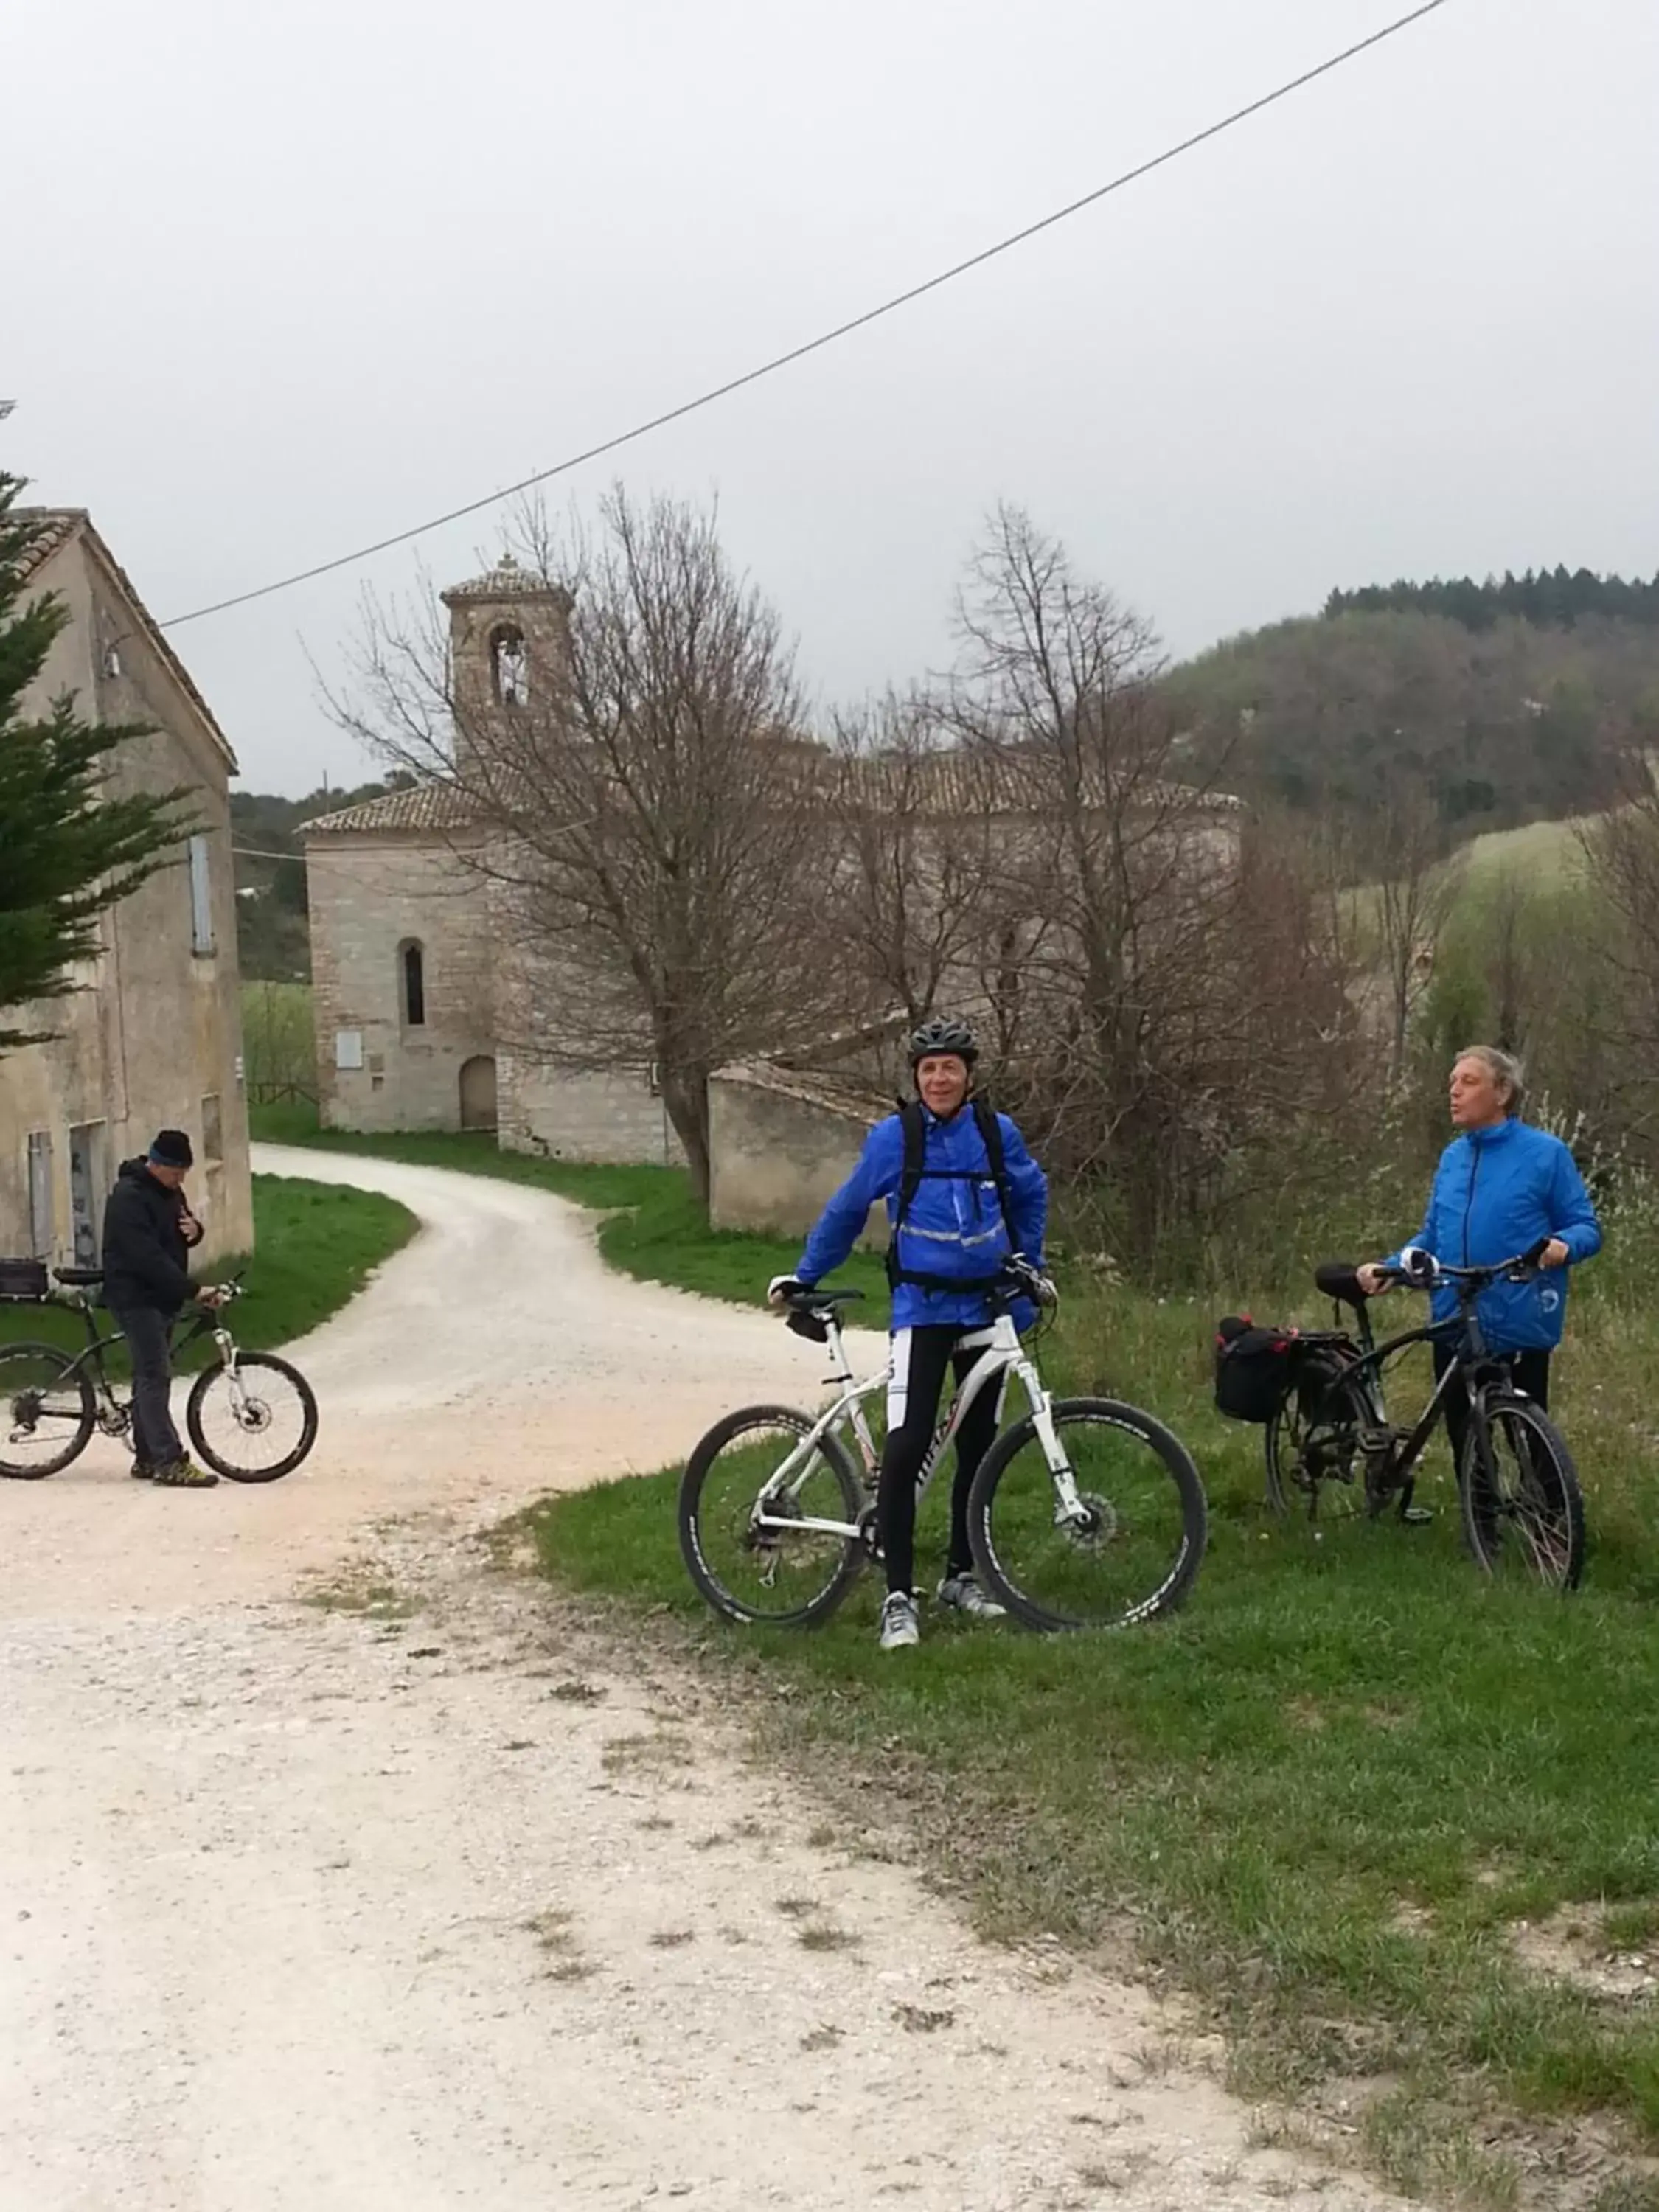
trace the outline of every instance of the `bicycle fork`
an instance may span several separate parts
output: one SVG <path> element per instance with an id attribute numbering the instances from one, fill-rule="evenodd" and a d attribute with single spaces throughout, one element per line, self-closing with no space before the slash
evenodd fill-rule
<path id="1" fill-rule="evenodd" d="M 1022 1360 L 1014 1370 L 1027 1395 L 1032 1420 L 1054 1485 L 1055 1498 L 1054 1524 L 1056 1528 L 1079 1528 L 1090 1522 L 1091 1515 L 1079 1493 L 1075 1475 L 1059 1437 L 1054 1417 L 1052 1399 L 1033 1368 Z"/>

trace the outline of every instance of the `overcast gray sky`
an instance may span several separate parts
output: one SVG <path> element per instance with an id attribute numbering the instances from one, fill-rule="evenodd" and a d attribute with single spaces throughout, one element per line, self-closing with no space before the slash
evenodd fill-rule
<path id="1" fill-rule="evenodd" d="M 0 457 L 53 503 L 86 505 L 159 618 L 345 550 L 544 466 L 866 306 L 1097 184 L 1403 10 L 1404 0 L 504 0 L 470 11 L 450 0 L 10 0 L 0 33 L 7 215 L 0 249 Z M 1291 101 L 896 317 L 568 480 L 554 495 L 592 501 L 610 477 L 721 502 L 727 544 L 780 603 L 818 697 L 848 696 L 944 661 L 950 591 L 980 516 L 1000 496 L 1023 501 L 1182 652 L 1319 601 L 1332 584 L 1552 562 L 1653 574 L 1659 558 L 1659 15 L 1656 0 L 1455 0 L 1419 26 Z M 238 750 L 247 785 L 295 792 L 368 771 L 321 711 L 307 654 L 335 671 L 366 581 L 386 592 L 472 573 L 500 538 L 487 514 L 368 564 L 173 634 Z"/>

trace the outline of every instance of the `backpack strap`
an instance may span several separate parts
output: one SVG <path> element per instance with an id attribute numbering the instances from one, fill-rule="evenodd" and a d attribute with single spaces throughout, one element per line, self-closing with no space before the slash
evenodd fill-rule
<path id="1" fill-rule="evenodd" d="M 985 1100 L 976 1094 L 970 1100 L 975 1123 L 985 1147 L 990 1175 L 994 1183 L 1011 1251 L 1019 1249 L 1015 1227 L 1012 1189 L 1007 1175 L 1005 1152 L 998 1115 Z"/>
<path id="2" fill-rule="evenodd" d="M 977 1292 L 994 1288 L 999 1277 L 960 1280 L 902 1269 L 898 1258 L 899 1236 L 925 1174 L 926 1116 L 920 1099 L 897 1102 L 902 1142 L 902 1160 L 895 1212 L 885 1261 L 890 1290 L 905 1284 L 933 1292 Z M 988 1173 L 996 1188 L 999 1204 L 1011 1251 L 1017 1249 L 1012 1194 L 999 1119 L 988 1103 L 975 1094 L 969 1102 L 986 1153 Z M 939 1170 L 947 1179 L 973 1179 L 971 1171 Z"/>

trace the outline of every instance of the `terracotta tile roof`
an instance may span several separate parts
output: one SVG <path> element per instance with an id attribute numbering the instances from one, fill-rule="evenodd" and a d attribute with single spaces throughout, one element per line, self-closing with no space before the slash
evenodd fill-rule
<path id="1" fill-rule="evenodd" d="M 447 605 L 457 601 L 526 599 L 554 599 L 569 605 L 569 593 L 562 586 L 532 568 L 521 567 L 511 553 L 504 553 L 495 568 L 485 574 L 446 588 L 440 596 Z"/>
<path id="2" fill-rule="evenodd" d="M 849 805 L 884 801 L 890 809 L 932 817 L 1027 817 L 1052 803 L 1053 764 L 1038 753 L 1023 759 L 1018 747 L 981 750 L 952 746 L 912 759 L 867 755 L 842 760 L 842 790 Z M 1132 787 L 1137 805 L 1200 812 L 1236 811 L 1241 803 L 1229 794 L 1199 790 L 1169 781 L 1149 780 Z M 1108 780 L 1091 765 L 1084 769 L 1085 806 L 1105 808 L 1110 793 Z"/>
<path id="3" fill-rule="evenodd" d="M 21 560 L 21 573 L 26 578 L 34 573 L 81 532 L 97 561 L 106 572 L 125 600 L 137 626 L 197 711 L 212 740 L 222 752 L 231 774 L 238 773 L 233 748 L 188 672 L 148 611 L 131 580 L 94 526 L 87 509 L 13 508 L 12 517 L 38 525 L 39 533 Z"/>
<path id="4" fill-rule="evenodd" d="M 14 519 L 33 525 L 38 533 L 21 555 L 15 573 L 25 580 L 67 543 L 79 525 L 89 520 L 86 510 L 13 509 Z"/>
<path id="5" fill-rule="evenodd" d="M 470 817 L 465 795 L 451 785 L 428 780 L 298 824 L 301 838 L 380 833 L 398 834 L 442 833 L 465 827 Z"/>

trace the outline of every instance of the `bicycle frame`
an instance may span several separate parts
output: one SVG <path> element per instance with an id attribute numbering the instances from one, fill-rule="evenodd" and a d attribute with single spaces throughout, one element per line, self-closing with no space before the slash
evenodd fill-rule
<path id="1" fill-rule="evenodd" d="M 1024 1394 L 1055 1486 L 1059 1513 L 1066 1517 L 1083 1513 L 1073 1474 L 1059 1442 L 1052 1415 L 1052 1400 L 1034 1363 L 1025 1352 L 1011 1316 L 1005 1311 L 986 1330 L 963 1330 L 964 1337 L 990 1336 L 985 1352 L 961 1382 L 928 1447 L 915 1483 L 919 1505 L 945 1454 L 957 1438 L 969 1411 L 994 1380 L 1000 1395 L 1011 1375 Z M 866 1485 L 872 1482 L 879 1463 L 863 1403 L 888 1387 L 892 1373 L 890 1359 L 879 1372 L 860 1382 L 851 1371 L 838 1316 L 831 1313 L 826 1320 L 833 1370 L 826 1381 L 842 1392 L 764 1483 L 756 1503 L 751 1524 L 756 1529 L 806 1530 L 851 1539 L 864 1534 L 863 1525 L 807 1516 L 773 1514 L 768 1505 L 781 1497 L 798 1498 L 820 1441 L 845 1422 L 852 1427 L 864 1461 Z"/>
<path id="2" fill-rule="evenodd" d="M 1359 1308 L 1357 1333 L 1362 1356 L 1340 1371 L 1317 1401 L 1310 1427 L 1326 1414 L 1328 1402 L 1359 1393 L 1379 1431 L 1389 1429 L 1382 1388 L 1382 1368 L 1390 1358 L 1417 1344 L 1443 1345 L 1458 1338 L 1457 1355 L 1437 1380 L 1428 1402 L 1404 1443 L 1390 1449 L 1386 1490 L 1398 1488 L 1416 1467 L 1442 1415 L 1448 1391 L 1461 1376 L 1468 1389 L 1472 1416 L 1485 1431 L 1484 1373 L 1499 1364 L 1487 1350 L 1472 1296 L 1460 1295 L 1460 1311 L 1457 1316 L 1407 1331 L 1376 1345 L 1366 1308 Z"/>
<path id="3" fill-rule="evenodd" d="M 131 1420 L 131 1407 L 117 1399 L 105 1363 L 105 1353 L 125 1341 L 119 1329 L 100 1337 L 94 1319 L 92 1301 L 84 1296 L 60 1296 L 53 1301 L 81 1314 L 88 1342 L 66 1370 L 69 1376 L 78 1378 L 85 1372 L 100 1407 L 99 1424 L 106 1434 L 124 1434 Z M 172 1340 L 171 1350 L 175 1357 L 210 1331 L 239 1407 L 241 1400 L 241 1384 L 237 1365 L 238 1349 L 228 1328 L 215 1317 L 216 1310 L 198 1309 L 184 1334 Z"/>

